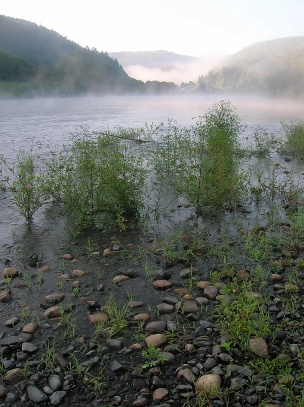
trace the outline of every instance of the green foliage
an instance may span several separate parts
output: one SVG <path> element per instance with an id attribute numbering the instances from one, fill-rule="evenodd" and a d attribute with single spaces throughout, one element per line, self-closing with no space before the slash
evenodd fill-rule
<path id="1" fill-rule="evenodd" d="M 63 203 L 64 209 L 72 222 L 77 234 L 88 228 L 112 229 L 115 224 L 123 228 L 128 221 L 137 219 L 142 204 L 141 189 L 143 184 L 145 171 L 142 166 L 142 159 L 132 147 L 132 142 L 116 137 L 115 133 L 105 132 L 98 134 L 90 135 L 85 131 L 81 134 L 74 136 L 70 146 L 65 146 L 59 155 L 53 155 L 53 161 L 48 168 L 48 182 L 50 195 L 56 200 Z"/>
<path id="2" fill-rule="evenodd" d="M 304 120 L 290 120 L 281 122 L 282 127 L 286 138 L 286 142 L 284 147 L 283 147 L 286 151 L 290 152 L 298 158 L 304 159 Z"/>
<path id="3" fill-rule="evenodd" d="M 234 284 L 230 284 L 227 289 L 227 293 L 233 297 L 233 301 L 229 303 L 222 301 L 217 310 L 217 321 L 222 333 L 228 333 L 231 343 L 236 344 L 245 349 L 248 347 L 248 342 L 251 337 L 257 337 L 269 334 L 272 332 L 268 313 L 263 310 L 262 303 L 262 299 L 254 296 L 247 292 L 248 288 L 245 284 L 236 286 Z"/>
<path id="4" fill-rule="evenodd" d="M 237 138 L 242 128 L 240 119 L 229 101 L 221 101 L 213 105 L 211 109 L 192 126 L 190 130 L 179 128 L 170 122 L 167 133 L 162 137 L 158 154 L 156 158 L 156 168 L 159 177 L 170 184 L 173 189 L 186 198 L 195 208 L 198 215 L 220 209 L 231 205 L 236 199 L 240 190 L 241 180 L 236 160 Z"/>
<path id="5" fill-rule="evenodd" d="M 145 363 L 141 366 L 141 369 L 144 369 L 153 367 L 168 360 L 168 359 L 163 356 L 161 351 L 153 345 L 152 344 L 142 351 L 142 355 L 145 359 Z"/>
<path id="6" fill-rule="evenodd" d="M 39 155 L 35 155 L 32 149 L 28 152 L 21 150 L 17 157 L 17 163 L 13 168 L 9 165 L 4 156 L 0 155 L 0 166 L 1 164 L 0 177 L 2 182 L 8 189 L 11 195 L 12 202 L 18 207 L 20 213 L 25 219 L 28 224 L 31 224 L 35 212 L 44 204 L 46 197 L 46 192 L 44 188 L 44 179 L 43 170 L 37 168 L 37 162 L 39 159 Z"/>

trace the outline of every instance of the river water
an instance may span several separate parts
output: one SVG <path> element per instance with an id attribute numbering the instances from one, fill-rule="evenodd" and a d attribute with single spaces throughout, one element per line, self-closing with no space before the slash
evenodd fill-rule
<path id="1" fill-rule="evenodd" d="M 243 122 L 250 129 L 258 125 L 263 127 L 268 131 L 280 131 L 280 121 L 292 118 L 304 118 L 304 102 L 300 103 L 292 101 L 272 100 L 254 97 L 249 98 L 232 96 L 224 98 L 218 95 L 205 96 L 197 95 L 198 96 L 139 97 L 135 96 L 113 97 L 52 98 L 40 99 L 0 100 L 0 152 L 9 162 L 14 160 L 19 149 L 26 149 L 37 143 L 53 147 L 68 142 L 71 133 L 79 131 L 82 126 L 94 131 L 120 126 L 127 127 L 140 127 L 145 124 L 165 122 L 169 119 L 175 119 L 179 125 L 186 126 L 194 123 L 193 118 L 201 116 L 216 102 L 222 99 L 229 100 L 235 107 Z M 0 247 L 7 244 L 11 240 L 12 232 L 23 227 L 23 221 L 9 202 L 7 195 L 0 191 Z"/>

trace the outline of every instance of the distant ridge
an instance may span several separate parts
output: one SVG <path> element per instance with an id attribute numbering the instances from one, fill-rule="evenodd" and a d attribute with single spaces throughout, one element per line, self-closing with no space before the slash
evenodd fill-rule
<path id="1" fill-rule="evenodd" d="M 155 51 L 147 51 L 125 52 L 113 52 L 108 54 L 112 57 L 116 59 L 124 67 L 132 65 L 138 65 L 153 68 L 157 67 L 164 70 L 173 68 L 177 65 L 181 64 L 185 64 L 197 61 L 198 58 L 190 56 L 178 54 L 171 52 L 163 50 L 159 50 Z"/>
<path id="2" fill-rule="evenodd" d="M 201 77 L 198 82 L 198 89 L 206 91 L 227 91 L 250 92 L 269 94 L 275 96 L 304 97 L 304 36 L 273 39 L 268 41 L 255 43 L 241 50 L 229 58 L 225 65 L 215 70 L 210 71 L 205 77 Z"/>

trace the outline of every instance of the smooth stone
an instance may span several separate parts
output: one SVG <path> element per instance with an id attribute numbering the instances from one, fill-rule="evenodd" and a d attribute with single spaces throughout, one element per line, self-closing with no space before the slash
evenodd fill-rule
<path id="1" fill-rule="evenodd" d="M 135 321 L 141 321 L 146 322 L 150 320 L 151 319 L 151 315 L 146 313 L 139 313 L 141 314 L 136 314 L 133 319 Z"/>
<path id="2" fill-rule="evenodd" d="M 59 376 L 55 375 L 53 375 L 49 377 L 49 385 L 53 391 L 55 391 L 59 390 L 62 386 L 62 382 Z"/>
<path id="3" fill-rule="evenodd" d="M 157 310 L 158 310 L 160 314 L 167 314 L 171 313 L 175 311 L 175 307 L 176 306 L 164 303 L 162 303 L 157 305 Z"/>
<path id="4" fill-rule="evenodd" d="M 39 324 L 36 322 L 31 322 L 27 323 L 27 324 L 23 326 L 22 331 L 23 333 L 27 333 L 34 334 L 39 327 Z"/>
<path id="5" fill-rule="evenodd" d="M 152 395 L 153 401 L 160 401 L 164 399 L 168 396 L 169 393 L 167 389 L 165 388 L 157 388 L 153 393 Z"/>
<path id="6" fill-rule="evenodd" d="M 249 348 L 253 353 L 262 358 L 267 358 L 268 354 L 268 345 L 264 339 L 260 337 L 261 338 L 253 338 L 249 340 Z"/>
<path id="7" fill-rule="evenodd" d="M 38 272 L 47 273 L 52 271 L 50 270 L 52 270 L 50 266 L 44 266 L 40 268 L 39 267 Z"/>
<path id="8" fill-rule="evenodd" d="M 196 394 L 199 395 L 201 392 L 206 394 L 211 393 L 215 390 L 219 389 L 221 385 L 221 378 L 219 375 L 215 374 L 209 374 L 201 376 L 196 382 L 195 385 Z"/>
<path id="9" fill-rule="evenodd" d="M 150 335 L 145 338 L 145 341 L 147 345 L 148 346 L 152 345 L 157 348 L 160 347 L 166 343 L 167 343 L 168 340 L 165 335 L 161 334 L 152 334 L 154 335 Z"/>
<path id="10" fill-rule="evenodd" d="M 168 289 L 172 287 L 172 283 L 170 281 L 161 279 L 163 280 L 155 280 L 153 283 L 153 288 L 157 290 L 164 290 Z"/>
<path id="11" fill-rule="evenodd" d="M 63 259 L 69 260 L 73 260 L 74 258 L 74 256 L 68 253 L 67 253 L 63 255 Z"/>
<path id="12" fill-rule="evenodd" d="M 79 269 L 75 269 L 72 271 L 72 275 L 75 277 L 80 277 L 85 275 L 87 273 L 84 271 Z"/>
<path id="13" fill-rule="evenodd" d="M 35 386 L 34 386 L 31 385 L 27 387 L 27 392 L 29 399 L 35 403 L 41 403 L 47 400 L 48 400 L 48 396 Z"/>
<path id="14" fill-rule="evenodd" d="M 212 286 L 207 286 L 204 290 L 204 294 L 206 298 L 211 299 L 215 299 L 218 294 L 218 289 L 216 287 Z"/>
<path id="15" fill-rule="evenodd" d="M 5 278 L 9 277 L 10 278 L 14 278 L 18 276 L 19 275 L 18 270 L 14 267 L 5 267 L 3 273 L 3 277 Z"/>
<path id="16" fill-rule="evenodd" d="M 201 290 L 203 290 L 207 287 L 210 286 L 210 282 L 206 281 L 199 281 L 197 284 L 197 288 Z"/>
<path id="17" fill-rule="evenodd" d="M 62 401 L 66 394 L 66 391 L 55 391 L 50 397 L 50 398 L 51 405 L 59 405 Z"/>
<path id="18" fill-rule="evenodd" d="M 140 301 L 135 301 L 133 300 L 129 302 L 128 305 L 129 307 L 133 309 L 134 308 L 140 307 L 144 305 L 144 302 Z"/>
<path id="19" fill-rule="evenodd" d="M 183 313 L 187 313 L 185 314 L 192 313 L 196 313 L 198 310 L 198 306 L 196 302 L 191 300 L 189 301 L 185 301 L 182 307 Z"/>
<path id="20" fill-rule="evenodd" d="M 106 314 L 102 313 L 96 313 L 98 314 L 93 314 L 89 315 L 89 319 L 92 324 L 94 324 L 103 323 L 108 321 L 108 316 Z"/>
<path id="21" fill-rule="evenodd" d="M 109 257 L 115 254 L 114 253 L 110 248 L 105 248 L 107 249 L 104 249 L 103 253 L 103 257 Z"/>
<path id="22" fill-rule="evenodd" d="M 114 283 L 112 284 L 120 284 L 130 279 L 131 278 L 125 275 L 118 275 L 114 277 L 112 282 Z"/>
<path id="23" fill-rule="evenodd" d="M 149 332 L 162 332 L 166 329 L 167 325 L 168 324 L 164 321 L 152 321 L 146 325 L 145 330 Z"/>
<path id="24" fill-rule="evenodd" d="M 177 297 L 173 296 L 167 296 L 162 299 L 163 304 L 164 303 L 168 303 L 167 304 L 173 305 L 175 306 L 179 301 Z"/>
<path id="25" fill-rule="evenodd" d="M 54 303 L 58 303 L 64 300 L 65 296 L 63 293 L 55 293 L 48 295 L 45 298 L 46 303 L 47 302 Z"/>
<path id="26" fill-rule="evenodd" d="M 57 318 L 62 316 L 62 312 L 61 308 L 57 306 L 55 306 L 48 308 L 44 313 L 44 317 L 48 319 L 50 319 Z"/>

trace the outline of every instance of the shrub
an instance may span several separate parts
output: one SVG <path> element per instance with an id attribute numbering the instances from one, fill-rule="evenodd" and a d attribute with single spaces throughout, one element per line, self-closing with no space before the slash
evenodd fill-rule
<path id="1" fill-rule="evenodd" d="M 61 202 L 72 223 L 76 233 L 82 232 L 84 229 L 97 227 L 103 229 L 112 228 L 115 224 L 124 229 L 128 220 L 137 218 L 141 207 L 142 198 L 141 190 L 144 178 L 144 170 L 141 165 L 142 159 L 133 147 L 132 142 L 121 138 L 107 131 L 102 133 L 90 135 L 85 132 L 73 136 L 71 145 L 65 146 L 59 154 L 55 156 L 49 167 L 49 187 L 50 193 L 54 200 Z"/>
<path id="2" fill-rule="evenodd" d="M 238 144 L 238 136 L 242 128 L 240 119 L 229 102 L 221 101 L 211 108 L 203 117 L 199 117 L 198 121 L 190 129 L 178 128 L 171 123 L 165 136 L 162 136 L 159 149 L 156 158 L 156 169 L 158 176 L 169 183 L 180 195 L 185 197 L 195 208 L 198 215 L 216 210 L 230 205 L 234 202 L 238 195 L 241 180 L 238 170 L 236 155 Z"/>
<path id="3" fill-rule="evenodd" d="M 304 120 L 291 120 L 283 122 L 282 120 L 281 124 L 286 138 L 286 142 L 284 148 L 284 149 L 299 158 L 304 159 Z"/>

